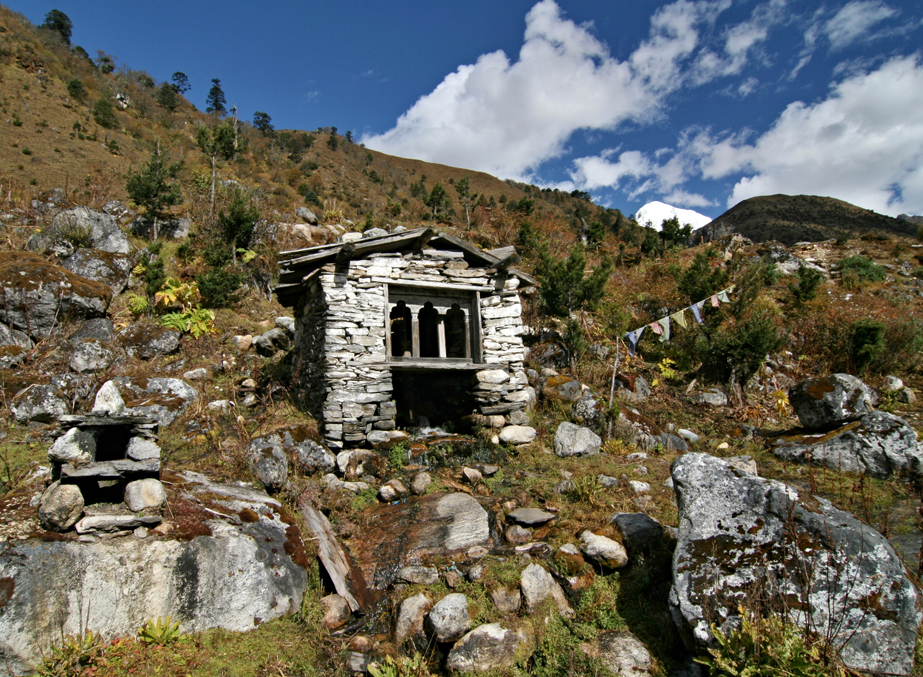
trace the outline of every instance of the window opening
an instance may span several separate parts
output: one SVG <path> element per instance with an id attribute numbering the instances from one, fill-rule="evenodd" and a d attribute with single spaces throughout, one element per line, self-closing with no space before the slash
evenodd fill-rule
<path id="1" fill-rule="evenodd" d="M 469 354 L 466 327 L 466 316 L 464 312 L 460 307 L 458 303 L 453 303 L 450 309 L 446 312 L 445 321 L 446 358 L 464 358 Z"/>
<path id="2" fill-rule="evenodd" d="M 439 332 L 440 314 L 428 300 L 420 310 L 418 315 L 419 323 L 420 349 L 420 357 L 429 358 L 440 357 Z"/>
<path id="3" fill-rule="evenodd" d="M 473 294 L 446 293 L 442 290 L 407 290 L 393 287 L 389 291 L 388 317 L 390 345 L 389 358 L 393 360 L 414 359 L 470 361 L 477 358 L 480 330 L 475 308 L 477 297 Z"/>
<path id="4" fill-rule="evenodd" d="M 392 356 L 399 357 L 412 357 L 412 317 L 410 308 L 406 306 L 406 302 L 400 299 L 390 313 L 391 338 Z"/>

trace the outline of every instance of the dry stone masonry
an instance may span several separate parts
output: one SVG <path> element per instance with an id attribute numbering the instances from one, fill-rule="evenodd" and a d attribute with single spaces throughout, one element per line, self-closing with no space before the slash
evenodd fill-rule
<path id="1" fill-rule="evenodd" d="M 535 399 L 523 367 L 524 352 L 519 287 L 535 283 L 533 279 L 509 266 L 519 258 L 503 249 L 491 254 L 433 229 L 422 229 L 281 253 L 279 302 L 294 308 L 296 330 L 293 380 L 302 405 L 321 420 L 327 444 L 334 450 L 389 438 L 396 428 L 449 424 L 462 427 L 472 414 L 503 417 L 523 410 Z"/>

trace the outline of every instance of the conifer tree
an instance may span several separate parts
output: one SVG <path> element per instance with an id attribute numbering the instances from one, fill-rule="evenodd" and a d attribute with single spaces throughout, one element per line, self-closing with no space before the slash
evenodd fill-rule
<path id="1" fill-rule="evenodd" d="M 183 72 L 175 72 L 171 78 L 172 82 L 171 86 L 177 94 L 183 95 L 190 90 L 190 86 L 188 82 L 188 78 Z"/>
<path id="2" fill-rule="evenodd" d="M 470 181 L 467 175 L 463 178 L 455 183 L 455 189 L 464 208 L 466 220 L 467 229 L 471 229 L 471 208 L 472 204 L 476 203 L 479 196 L 477 193 L 471 193 L 470 188 Z"/>
<path id="3" fill-rule="evenodd" d="M 216 78 L 211 80 L 212 86 L 206 98 L 206 112 L 212 114 L 219 116 L 223 116 L 227 113 L 226 106 L 226 97 L 221 87 L 220 80 Z"/>
<path id="4" fill-rule="evenodd" d="M 144 208 L 148 217 L 152 219 L 151 238 L 156 241 L 158 219 L 164 217 L 164 209 L 182 203 L 182 195 L 179 187 L 174 181 L 182 163 L 170 163 L 165 153 L 161 152 L 159 145 L 151 153 L 149 161 L 139 169 L 138 173 L 130 173 L 126 183 L 126 190 L 129 196 L 135 203 Z"/>
<path id="5" fill-rule="evenodd" d="M 613 268 L 612 263 L 606 258 L 597 266 L 589 277 L 585 277 L 586 258 L 583 246 L 578 242 L 571 251 L 567 259 L 559 260 L 552 255 L 545 242 L 539 248 L 539 264 L 536 270 L 541 289 L 540 294 L 545 311 L 550 315 L 566 317 L 576 310 L 593 308 L 602 297 L 605 291 L 605 285 Z"/>
<path id="6" fill-rule="evenodd" d="M 53 9 L 45 15 L 43 24 L 39 27 L 57 32 L 65 43 L 70 47 L 73 23 L 65 13 L 57 9 Z"/>
<path id="7" fill-rule="evenodd" d="M 210 199 L 211 209 L 214 210 L 215 198 L 216 162 L 218 158 L 226 160 L 231 159 L 234 154 L 234 132 L 230 123 L 225 122 L 212 129 L 204 126 L 199 127 L 197 134 L 197 142 L 200 148 L 211 160 L 211 184 Z"/>

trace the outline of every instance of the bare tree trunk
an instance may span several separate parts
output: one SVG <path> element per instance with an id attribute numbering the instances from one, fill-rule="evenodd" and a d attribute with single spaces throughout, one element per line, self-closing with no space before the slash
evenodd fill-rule
<path id="1" fill-rule="evenodd" d="M 211 188 L 210 199 L 211 215 L 214 216 L 215 200 L 215 191 L 216 169 L 216 159 L 215 154 L 212 154 L 211 159 L 212 170 L 211 181 Z"/>

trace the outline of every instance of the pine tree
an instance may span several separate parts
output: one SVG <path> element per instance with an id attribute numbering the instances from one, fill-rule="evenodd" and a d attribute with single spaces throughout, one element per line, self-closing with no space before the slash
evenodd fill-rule
<path id="1" fill-rule="evenodd" d="M 171 78 L 172 82 L 171 86 L 177 94 L 183 95 L 191 89 L 188 81 L 188 77 L 182 72 L 175 72 Z"/>
<path id="2" fill-rule="evenodd" d="M 261 111 L 256 111 L 253 116 L 253 127 L 267 135 L 273 131 L 274 127 L 271 122 L 271 118 L 269 114 Z"/>
<path id="3" fill-rule="evenodd" d="M 152 219 L 151 234 L 153 240 L 157 240 L 157 221 L 164 216 L 164 209 L 182 203 L 182 195 L 179 187 L 174 181 L 182 163 L 170 163 L 158 145 L 151 153 L 148 163 L 142 166 L 137 173 L 129 173 L 126 185 L 126 192 L 135 203 L 144 208 L 148 217 Z"/>
<path id="4" fill-rule="evenodd" d="M 57 9 L 53 9 L 45 15 L 44 22 L 40 27 L 57 32 L 65 43 L 70 47 L 73 23 L 65 13 Z"/>
<path id="5" fill-rule="evenodd" d="M 212 86 L 206 98 L 206 112 L 214 115 L 222 116 L 227 113 L 226 106 L 226 97 L 221 87 L 220 80 L 216 78 L 211 80 Z"/>
<path id="6" fill-rule="evenodd" d="M 232 259 L 235 265 L 237 248 L 249 246 L 254 228 L 259 218 L 259 212 L 242 190 L 236 190 L 226 213 L 223 209 L 219 215 L 219 222 L 224 236 L 231 246 Z"/>
<path id="7" fill-rule="evenodd" d="M 551 315 L 566 317 L 576 310 L 593 308 L 602 297 L 605 291 L 605 285 L 613 268 L 612 262 L 605 258 L 589 277 L 585 277 L 586 258 L 583 246 L 578 242 L 565 260 L 556 259 L 550 252 L 546 242 L 539 247 L 539 263 L 536 273 L 540 281 L 540 293 L 545 312 Z"/>
<path id="8" fill-rule="evenodd" d="M 157 103 L 162 107 L 170 111 L 175 111 L 179 104 L 178 94 L 172 84 L 168 83 L 163 83 L 158 89 L 156 97 Z"/>

